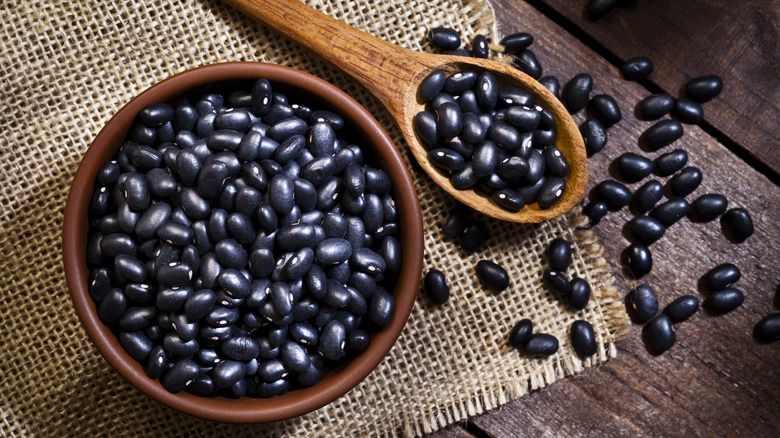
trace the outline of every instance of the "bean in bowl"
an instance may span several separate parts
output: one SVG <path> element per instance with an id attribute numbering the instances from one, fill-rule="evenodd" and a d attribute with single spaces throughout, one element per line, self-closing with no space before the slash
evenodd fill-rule
<path id="1" fill-rule="evenodd" d="M 124 349 L 170 392 L 186 391 L 198 395 L 273 397 L 317 383 L 324 372 L 348 360 L 369 346 L 369 333 L 390 323 L 396 304 L 390 292 L 401 267 L 398 218 L 389 175 L 367 163 L 360 145 L 350 143 L 350 130 L 339 115 L 277 92 L 269 80 L 259 79 L 249 88 L 225 94 L 209 93 L 173 104 L 155 103 L 142 108 L 118 153 L 99 170 L 89 208 L 90 235 L 85 256 L 90 272 L 89 291 L 102 322 L 110 326 Z"/>

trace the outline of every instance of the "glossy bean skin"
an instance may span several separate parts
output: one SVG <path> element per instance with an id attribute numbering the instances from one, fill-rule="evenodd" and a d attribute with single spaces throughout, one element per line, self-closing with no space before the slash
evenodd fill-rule
<path id="1" fill-rule="evenodd" d="M 460 47 L 461 43 L 460 35 L 453 29 L 444 27 L 435 27 L 430 30 L 427 35 L 428 40 L 437 48 L 443 50 L 454 50 Z"/>
<path id="2" fill-rule="evenodd" d="M 652 270 L 652 265 L 653 265 L 651 252 L 647 247 L 639 244 L 633 244 L 628 247 L 626 254 L 629 268 L 636 278 L 640 278 L 648 273 Z"/>
<path id="3" fill-rule="evenodd" d="M 542 76 L 543 72 L 542 67 L 533 51 L 526 49 L 521 51 L 515 55 L 515 63 L 516 67 L 533 78 L 538 79 Z"/>
<path id="4" fill-rule="evenodd" d="M 641 243 L 645 245 L 649 245 L 655 242 L 665 234 L 666 228 L 660 221 L 650 216 L 642 215 L 638 215 L 631 219 L 628 223 L 629 228 L 633 237 Z"/>
<path id="5" fill-rule="evenodd" d="M 686 84 L 686 89 L 687 97 L 693 100 L 693 101 L 701 103 L 706 102 L 718 96 L 723 88 L 723 81 L 718 75 L 705 75 L 689 80 Z"/>
<path id="6" fill-rule="evenodd" d="M 588 103 L 593 85 L 592 77 L 586 73 L 581 73 L 574 76 L 564 87 L 561 95 L 562 101 L 569 112 L 573 114 L 583 109 Z"/>
<path id="7" fill-rule="evenodd" d="M 677 120 L 666 119 L 656 123 L 643 132 L 639 140 L 648 146 L 651 150 L 658 150 L 661 148 L 671 144 L 683 136 L 683 127 Z"/>
<path id="8" fill-rule="evenodd" d="M 700 104 L 692 100 L 683 98 L 678 98 L 675 103 L 675 106 L 673 110 L 673 115 L 679 120 L 684 123 L 693 124 L 700 122 L 704 119 L 704 115 L 703 110 Z"/>
<path id="9" fill-rule="evenodd" d="M 619 106 L 612 96 L 605 94 L 600 94 L 593 97 L 588 104 L 595 116 L 607 129 L 622 120 L 622 114 Z"/>
<path id="10" fill-rule="evenodd" d="M 657 297 L 653 288 L 645 284 L 641 284 L 632 290 L 628 297 L 634 311 L 639 319 L 644 322 L 651 320 L 656 316 L 659 308 Z"/>
<path id="11" fill-rule="evenodd" d="M 699 301 L 695 296 L 689 295 L 683 295 L 685 296 L 678 297 L 667 306 L 664 311 L 670 318 L 673 323 L 683 322 L 695 314 L 699 308 Z"/>
<path id="12" fill-rule="evenodd" d="M 596 192 L 599 198 L 607 203 L 611 207 L 619 209 L 629 205 L 633 197 L 632 193 L 625 185 L 613 180 L 605 180 L 598 184 L 596 188 Z"/>
<path id="13" fill-rule="evenodd" d="M 756 326 L 757 334 L 762 343 L 767 343 L 772 342 L 780 339 L 780 313 L 773 313 L 766 316 L 759 321 Z"/>
<path id="14" fill-rule="evenodd" d="M 568 297 L 568 303 L 570 307 L 576 310 L 583 310 L 589 303 L 591 295 L 591 288 L 588 282 L 581 278 L 575 277 L 570 280 L 570 291 Z"/>
<path id="15" fill-rule="evenodd" d="M 507 52 L 512 53 L 516 53 L 524 50 L 534 42 L 534 38 L 531 34 L 523 32 L 518 32 L 506 36 L 502 38 L 498 43 L 503 46 Z"/>
<path id="16" fill-rule="evenodd" d="M 636 182 L 643 179 L 653 171 L 653 162 L 647 158 L 631 152 L 626 152 L 618 157 L 616 161 L 619 171 L 624 180 L 628 182 Z"/>
<path id="17" fill-rule="evenodd" d="M 666 314 L 661 314 L 653 319 L 644 326 L 648 337 L 649 342 L 655 353 L 661 354 L 670 349 L 674 344 L 676 340 L 675 332 L 672 323 L 671 318 Z"/>
<path id="18" fill-rule="evenodd" d="M 625 61 L 620 70 L 624 77 L 629 80 L 636 81 L 644 78 L 651 74 L 654 69 L 654 65 L 648 57 L 637 57 L 631 58 Z"/>
<path id="19" fill-rule="evenodd" d="M 650 216 L 658 220 L 662 224 L 667 227 L 672 225 L 688 214 L 690 210 L 690 205 L 684 198 L 674 197 L 668 201 L 657 206 L 650 212 Z"/>
<path id="20" fill-rule="evenodd" d="M 605 201 L 599 200 L 594 200 L 589 203 L 583 207 L 583 212 L 589 219 L 590 225 L 591 227 L 597 225 L 603 217 L 607 215 L 608 211 L 608 206 Z"/>
<path id="21" fill-rule="evenodd" d="M 547 251 L 547 257 L 549 265 L 553 270 L 564 271 L 568 268 L 571 263 L 572 257 L 572 251 L 571 244 L 563 238 L 557 237 L 552 240 L 548 246 Z"/>
<path id="22" fill-rule="evenodd" d="M 486 260 L 482 260 L 477 263 L 475 271 L 480 282 L 494 292 L 500 292 L 506 289 L 509 285 L 509 276 L 506 270 L 499 265 L 491 261 Z"/>
<path id="23" fill-rule="evenodd" d="M 577 354 L 584 357 L 588 357 L 594 355 L 597 351 L 598 346 L 597 344 L 595 332 L 592 326 L 589 322 L 582 320 L 573 322 L 570 328 L 570 336 L 573 348 Z"/>
<path id="24" fill-rule="evenodd" d="M 743 293 L 738 289 L 731 287 L 730 287 L 712 292 L 708 300 L 710 308 L 717 314 L 722 314 L 730 312 L 741 306 L 743 303 L 745 298 Z"/>
<path id="25" fill-rule="evenodd" d="M 559 347 L 559 342 L 553 335 L 542 333 L 533 333 L 528 339 L 525 345 L 525 353 L 531 356 L 549 356 L 556 353 Z"/>
<path id="26" fill-rule="evenodd" d="M 752 219 L 748 211 L 742 208 L 731 208 L 722 216 L 724 224 L 730 232 L 732 237 L 738 242 L 742 242 L 754 234 L 754 227 Z"/>
<path id="27" fill-rule="evenodd" d="M 722 214 L 725 213 L 728 207 L 728 201 L 725 196 L 718 194 L 705 194 L 700 196 L 690 204 L 697 220 L 704 222 L 714 220 Z"/>
<path id="28" fill-rule="evenodd" d="M 664 196 L 664 189 L 662 184 L 655 180 L 651 180 L 639 187 L 634 194 L 633 202 L 638 212 L 644 214 L 651 210 Z"/>
<path id="29" fill-rule="evenodd" d="M 702 171 L 695 167 L 690 166 L 683 169 L 668 180 L 668 185 L 673 195 L 679 197 L 685 197 L 694 191 L 700 184 L 703 178 Z"/>
<path id="30" fill-rule="evenodd" d="M 723 263 L 709 270 L 705 275 L 705 279 L 708 286 L 711 291 L 722 290 L 736 282 L 741 278 L 741 271 L 737 266 L 731 263 Z"/>
<path id="31" fill-rule="evenodd" d="M 551 290 L 557 294 L 568 298 L 571 292 L 571 285 L 567 277 L 562 273 L 558 271 L 548 269 L 543 272 L 543 279 L 545 283 Z"/>
<path id="32" fill-rule="evenodd" d="M 526 318 L 519 321 L 515 324 L 509 334 L 508 341 L 509 346 L 517 348 L 524 348 L 533 332 L 533 324 L 531 320 Z"/>
<path id="33" fill-rule="evenodd" d="M 667 93 L 661 93 L 661 94 L 649 96 L 640 101 L 638 105 L 640 115 L 647 120 L 656 120 L 671 112 L 674 108 L 675 100 L 672 96 Z"/>
<path id="34" fill-rule="evenodd" d="M 590 154 L 594 154 L 600 152 L 605 146 L 607 142 L 607 133 L 606 129 L 601 122 L 594 118 L 591 118 L 582 123 L 579 128 L 586 146 Z"/>
<path id="35" fill-rule="evenodd" d="M 654 160 L 655 173 L 660 176 L 669 176 L 681 170 L 687 163 L 688 159 L 688 155 L 685 150 L 680 149 L 676 149 L 672 151 L 661 155 Z"/>

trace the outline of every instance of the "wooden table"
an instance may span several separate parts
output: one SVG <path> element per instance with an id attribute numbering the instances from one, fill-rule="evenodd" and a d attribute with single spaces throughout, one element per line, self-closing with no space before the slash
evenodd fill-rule
<path id="1" fill-rule="evenodd" d="M 608 146 L 590 159 L 590 188 L 606 178 L 619 179 L 611 162 L 628 150 L 651 158 L 677 147 L 688 151 L 690 164 L 703 170 L 703 184 L 687 198 L 690 202 L 703 193 L 723 193 L 731 206 L 747 208 L 755 221 L 756 233 L 740 245 L 725 237 L 719 220 L 703 223 L 685 218 L 668 229 L 664 237 L 651 246 L 655 268 L 641 280 L 655 288 L 662 307 L 681 295 L 691 294 L 706 302 L 701 275 L 722 262 L 732 262 L 742 270 L 742 278 L 736 285 L 746 296 L 744 305 L 729 314 L 715 315 L 702 308 L 689 320 L 676 325 L 677 343 L 663 355 L 653 355 L 642 339 L 642 325 L 634 320 L 629 336 L 617 343 L 618 357 L 601 366 L 562 380 L 507 405 L 431 435 L 435 437 L 646 436 L 701 436 L 780 437 L 780 342 L 761 344 L 753 336 L 754 325 L 765 315 L 780 311 L 780 66 L 780 6 L 777 0 L 637 0 L 632 6 L 615 8 L 607 17 L 594 22 L 587 17 L 587 0 L 493 0 L 500 35 L 523 31 L 535 35 L 533 49 L 547 73 L 557 76 L 562 84 L 579 72 L 589 72 L 594 80 L 594 93 L 608 93 L 618 98 L 624 118 L 610 130 Z M 665 90 L 676 97 L 688 79 L 705 74 L 719 74 L 726 84 L 721 95 L 704 106 L 705 120 L 697 125 L 686 125 L 683 138 L 659 152 L 642 151 L 637 144 L 638 135 L 654 122 L 637 120 L 633 109 L 642 98 Z M 638 283 L 620 262 L 630 239 L 625 224 L 635 213 L 626 208 L 610 214 L 595 228 L 617 279 L 617 287 L 625 294 Z M 626 59 L 645 55 L 655 62 L 655 72 L 640 84 L 622 79 L 618 69 Z M 643 182 L 627 185 L 634 190 Z M 584 110 L 574 118 L 584 120 Z"/>

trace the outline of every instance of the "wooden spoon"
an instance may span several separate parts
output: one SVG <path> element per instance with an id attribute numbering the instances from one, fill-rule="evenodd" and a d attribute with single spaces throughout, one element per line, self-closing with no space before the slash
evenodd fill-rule
<path id="1" fill-rule="evenodd" d="M 435 182 L 459 201 L 484 214 L 503 220 L 525 223 L 538 223 L 567 212 L 583 198 L 587 185 L 587 160 L 585 147 L 579 129 L 559 100 L 537 81 L 517 69 L 501 63 L 483 59 L 415 52 L 367 34 L 311 8 L 297 0 L 222 0 L 245 14 L 264 23 L 295 42 L 319 55 L 356 79 L 384 105 L 396 121 L 419 164 Z M 536 101 L 549 109 L 557 120 L 555 144 L 570 163 L 570 173 L 565 179 L 567 187 L 562 198 L 550 208 L 541 210 L 535 202 L 516 212 L 506 211 L 487 198 L 471 190 L 457 190 L 450 184 L 449 179 L 429 162 L 426 149 L 417 136 L 413 124 L 414 115 L 425 109 L 425 104 L 417 96 L 419 84 L 428 74 L 437 69 L 450 73 L 466 69 L 493 71 L 501 87 L 509 85 L 522 87 L 533 95 Z"/>

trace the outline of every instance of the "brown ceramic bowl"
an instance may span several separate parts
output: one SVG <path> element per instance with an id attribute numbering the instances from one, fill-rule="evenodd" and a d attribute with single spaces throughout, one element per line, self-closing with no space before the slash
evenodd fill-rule
<path id="1" fill-rule="evenodd" d="M 258 423 L 275 421 L 298 416 L 324 406 L 347 392 L 367 376 L 381 361 L 395 342 L 407 320 L 417 293 L 421 274 L 423 253 L 421 212 L 412 180 L 398 151 L 378 122 L 361 106 L 347 95 L 327 82 L 310 75 L 287 67 L 260 63 L 241 62 L 209 65 L 178 74 L 151 87 L 126 104 L 102 129 L 85 154 L 74 179 L 66 206 L 63 229 L 63 253 L 66 278 L 76 310 L 90 337 L 100 352 L 118 372 L 143 392 L 162 403 L 180 411 L 209 420 L 234 423 Z M 394 186 L 394 196 L 399 213 L 401 234 L 399 238 L 403 255 L 403 265 L 393 292 L 396 302 L 396 312 L 388 326 L 372 334 L 368 348 L 352 360 L 325 373 L 319 383 L 307 388 L 294 390 L 284 395 L 271 399 L 249 398 L 202 397 L 183 392 L 173 394 L 164 389 L 158 379 L 149 379 L 141 365 L 127 354 L 109 328 L 99 320 L 95 304 L 89 295 L 87 282 L 89 274 L 85 258 L 88 229 L 88 208 L 96 175 L 100 167 L 115 154 L 141 108 L 156 101 L 174 103 L 186 96 L 196 97 L 206 92 L 234 90 L 259 78 L 265 78 L 272 82 L 274 89 L 309 99 L 313 107 L 330 109 L 340 114 L 362 140 L 367 161 L 389 173 Z"/>

